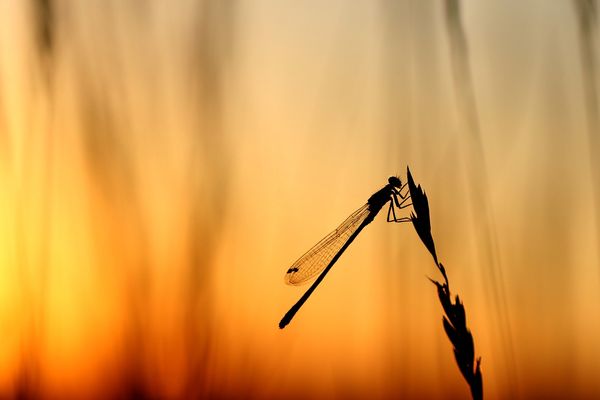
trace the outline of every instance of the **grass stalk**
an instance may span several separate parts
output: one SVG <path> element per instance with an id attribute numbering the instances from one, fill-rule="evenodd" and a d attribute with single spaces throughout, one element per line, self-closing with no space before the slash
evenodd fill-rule
<path id="1" fill-rule="evenodd" d="M 597 39 L 597 0 L 574 0 L 574 5 L 578 20 L 580 52 L 584 95 L 584 100 L 586 111 L 591 174 L 595 219 L 596 237 L 600 237 L 600 213 L 599 209 L 600 203 L 600 118 L 598 110 L 598 95 L 596 71 L 597 67 L 596 55 Z"/>
<path id="2" fill-rule="evenodd" d="M 498 244 L 494 227 L 493 209 L 490 197 L 490 192 L 482 136 L 469 56 L 469 48 L 463 22 L 461 0 L 445 0 L 445 15 L 450 54 L 450 60 L 455 89 L 455 97 L 464 136 L 465 159 L 469 184 L 469 198 L 472 210 L 478 214 L 473 219 L 477 246 L 480 251 L 480 264 L 484 266 L 486 292 L 493 307 L 496 327 L 501 340 L 501 347 L 506 358 L 505 370 L 507 382 L 506 387 L 508 397 L 515 397 L 517 383 L 516 374 L 516 364 L 512 340 L 512 332 L 508 310 L 502 267 L 498 255 Z"/>
<path id="3" fill-rule="evenodd" d="M 473 337 L 467 326 L 466 312 L 458 294 L 452 302 L 449 282 L 445 268 L 439 260 L 435 248 L 435 244 L 431 232 L 428 200 L 420 185 L 416 186 L 410 172 L 407 167 L 407 178 L 414 211 L 411 215 L 411 220 L 416 231 L 421 240 L 432 256 L 436 266 L 444 278 L 442 283 L 429 278 L 432 283 L 436 286 L 439 299 L 445 314 L 442 321 L 445 332 L 453 346 L 453 351 L 457 365 L 462 375 L 469 386 L 473 400 L 479 400 L 483 399 L 483 390 L 482 377 L 480 365 L 481 361 L 480 357 L 475 360 L 474 341 Z"/>

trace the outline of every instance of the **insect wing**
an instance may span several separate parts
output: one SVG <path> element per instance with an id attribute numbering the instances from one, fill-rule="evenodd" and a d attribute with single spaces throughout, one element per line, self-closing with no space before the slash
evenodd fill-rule
<path id="1" fill-rule="evenodd" d="M 325 269 L 332 259 L 337 254 L 347 241 L 365 220 L 370 213 L 368 202 L 353 213 L 335 230 L 326 236 L 296 261 L 287 271 L 284 279 L 287 284 L 292 285 L 300 285 L 305 283 Z"/>

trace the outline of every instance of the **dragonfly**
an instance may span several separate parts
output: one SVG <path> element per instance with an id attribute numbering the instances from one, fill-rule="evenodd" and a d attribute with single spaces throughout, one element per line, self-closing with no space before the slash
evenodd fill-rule
<path id="1" fill-rule="evenodd" d="M 387 214 L 387 222 L 399 223 L 411 221 L 409 217 L 396 218 L 396 209 L 402 209 L 412 205 L 405 203 L 411 198 L 408 189 L 402 193 L 407 184 L 402 184 L 399 177 L 393 176 L 388 178 L 388 183 L 368 198 L 367 203 L 354 212 L 333 231 L 316 244 L 296 261 L 286 272 L 284 280 L 287 284 L 297 286 L 306 283 L 320 273 L 315 281 L 299 300 L 292 306 L 279 323 L 279 328 L 282 329 L 289 324 L 294 316 L 311 295 L 343 253 L 358 235 L 376 216 L 385 205 L 389 203 Z"/>

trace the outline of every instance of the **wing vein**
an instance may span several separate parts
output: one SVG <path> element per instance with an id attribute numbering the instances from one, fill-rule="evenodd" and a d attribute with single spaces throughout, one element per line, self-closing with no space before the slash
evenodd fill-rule
<path id="1" fill-rule="evenodd" d="M 287 270 L 285 277 L 285 282 L 290 285 L 300 285 L 305 283 L 313 278 L 324 269 L 352 235 L 364 221 L 370 213 L 369 204 L 367 203 L 354 212 L 333 231 L 326 236 L 303 255 Z"/>

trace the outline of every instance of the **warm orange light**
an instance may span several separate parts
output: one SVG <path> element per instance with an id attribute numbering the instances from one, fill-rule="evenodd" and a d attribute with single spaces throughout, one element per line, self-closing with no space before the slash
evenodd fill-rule
<path id="1" fill-rule="evenodd" d="M 284 285 L 283 276 L 289 265 L 366 201 L 391 175 L 403 175 L 408 164 L 428 193 L 436 248 L 451 276 L 452 289 L 464 301 L 482 365 L 485 398 L 599 397 L 599 320 L 598 240 L 593 171 L 595 150 L 589 150 L 589 93 L 581 53 L 581 21 L 570 4 L 521 5 L 518 12 L 508 4 L 462 4 L 481 147 L 473 142 L 454 73 L 443 2 L 286 4 L 276 1 L 247 4 L 212 2 L 102 3 L 104 2 L 2 2 L 0 15 L 0 397 L 87 398 L 135 397 L 182 398 L 466 398 L 469 392 L 457 368 L 441 323 L 442 311 L 428 277 L 440 277 L 410 224 L 387 224 L 382 214 L 360 234 L 290 325 L 281 332 L 276 323 L 305 290 Z M 487 265 L 479 221 L 488 221 L 497 270 Z M 478 156 L 487 176 L 468 170 Z M 476 196 L 479 192 L 490 204 L 485 217 Z"/>

